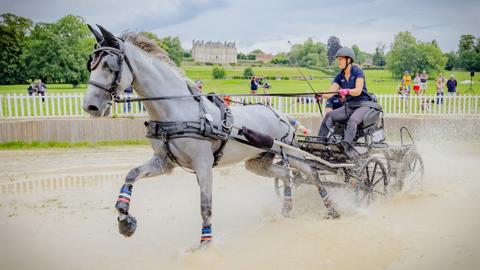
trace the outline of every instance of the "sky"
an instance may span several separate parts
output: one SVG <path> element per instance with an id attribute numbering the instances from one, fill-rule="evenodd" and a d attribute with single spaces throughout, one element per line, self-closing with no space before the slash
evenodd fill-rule
<path id="1" fill-rule="evenodd" d="M 99 24 L 118 35 L 125 31 L 151 31 L 160 37 L 169 36 L 179 36 L 184 49 L 192 49 L 192 40 L 219 41 L 235 41 L 239 51 L 246 53 L 258 48 L 269 53 L 288 52 L 290 48 L 289 41 L 295 44 L 302 43 L 311 36 L 315 41 L 326 43 L 330 36 L 337 36 L 344 46 L 358 45 L 361 50 L 372 53 L 379 42 L 386 44 L 388 50 L 397 32 L 410 31 L 416 36 L 417 40 L 426 41 L 436 40 L 443 51 L 457 50 L 460 34 L 471 34 L 480 39 L 480 0 L 474 0 L 355 0 L 331 1 L 316 0 L 151 0 L 0 0 L 0 13 L 8 12 L 29 18 L 36 22 L 53 22 L 68 14 L 80 15 L 89 24 Z"/>

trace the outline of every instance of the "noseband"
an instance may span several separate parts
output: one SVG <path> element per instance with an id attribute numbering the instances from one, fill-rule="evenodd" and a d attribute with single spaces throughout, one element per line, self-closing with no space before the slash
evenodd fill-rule
<path id="1" fill-rule="evenodd" d="M 122 77 L 123 63 L 126 63 L 132 75 L 133 81 L 132 79 L 132 84 L 135 78 L 133 70 L 131 65 L 125 53 L 123 41 L 119 39 L 117 39 L 120 48 L 108 47 L 100 47 L 94 50 L 87 63 L 87 68 L 90 72 L 98 67 L 98 65 L 103 57 L 106 55 L 113 55 L 117 56 L 117 60 L 118 68 L 114 69 L 110 67 L 114 73 L 114 78 L 112 82 L 108 85 L 95 81 L 89 79 L 88 84 L 93 85 L 102 89 L 109 93 L 110 93 L 112 100 L 118 100 L 119 98 L 117 92 L 119 86 L 121 82 Z"/>

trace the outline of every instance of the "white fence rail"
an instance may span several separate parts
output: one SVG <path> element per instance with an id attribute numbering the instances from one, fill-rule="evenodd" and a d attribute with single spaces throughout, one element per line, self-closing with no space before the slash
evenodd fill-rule
<path id="1" fill-rule="evenodd" d="M 71 94 L 63 93 L 56 93 L 43 96 L 13 95 L 0 95 L 0 118 L 16 118 L 71 117 L 86 116 L 87 114 L 83 111 L 82 106 L 84 94 L 76 93 Z M 397 95 L 377 95 L 378 101 L 383 107 L 385 114 L 404 115 L 440 115 L 444 114 L 453 115 L 466 115 L 479 114 L 480 96 L 465 95 L 459 96 L 448 96 L 438 97 L 433 95 L 413 96 L 404 97 Z M 231 106 L 235 106 L 242 105 L 235 102 L 252 103 L 261 103 L 268 104 L 279 111 L 286 113 L 310 114 L 319 112 L 317 105 L 313 97 L 268 97 L 251 96 L 247 97 L 231 97 Z M 145 109 L 140 102 L 131 102 L 129 103 L 114 104 L 112 111 L 114 115 L 123 116 L 135 116 L 146 115 Z"/>

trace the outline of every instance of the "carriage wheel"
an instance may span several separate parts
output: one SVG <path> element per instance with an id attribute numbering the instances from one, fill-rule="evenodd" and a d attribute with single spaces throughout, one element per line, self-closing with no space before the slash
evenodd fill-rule
<path id="1" fill-rule="evenodd" d="M 398 191 L 407 190 L 413 189 L 421 184 L 424 177 L 424 164 L 422 159 L 416 150 L 409 150 L 405 155 L 402 160 L 400 175 L 398 179 L 397 186 Z"/>
<path id="2" fill-rule="evenodd" d="M 381 198 L 385 198 L 387 195 L 388 178 L 387 171 L 384 165 L 381 160 L 375 157 L 370 158 L 362 165 L 360 170 L 357 175 L 356 179 L 352 179 L 352 181 L 357 181 L 357 183 L 354 182 L 355 192 L 356 196 L 356 200 L 359 205 L 368 205 L 377 199 Z"/>

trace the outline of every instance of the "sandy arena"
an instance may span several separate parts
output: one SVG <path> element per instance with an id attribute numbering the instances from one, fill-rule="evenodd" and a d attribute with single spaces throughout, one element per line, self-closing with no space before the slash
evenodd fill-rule
<path id="1" fill-rule="evenodd" d="M 423 190 L 400 194 L 365 209 L 357 209 L 342 191 L 332 192 L 333 199 L 337 201 L 344 215 L 339 220 L 323 220 L 324 207 L 313 187 L 303 186 L 294 193 L 294 210 L 290 219 L 281 216 L 281 201 L 274 193 L 273 180 L 254 175 L 244 169 L 242 164 L 229 168 L 216 169 L 214 175 L 213 220 L 214 243 L 211 248 L 189 253 L 190 248 L 198 246 L 200 235 L 199 190 L 194 176 L 179 168 L 171 175 L 140 180 L 134 188 L 131 212 L 138 220 L 137 232 L 130 238 L 125 238 L 118 233 L 114 204 L 125 173 L 149 158 L 152 152 L 149 146 L 80 149 L 0 151 L 0 253 L 1 269 L 103 269 L 276 269 L 436 269 L 480 269 L 480 144 L 473 143 L 460 147 L 440 145 L 420 145 L 420 151 L 425 160 L 426 176 Z"/>

